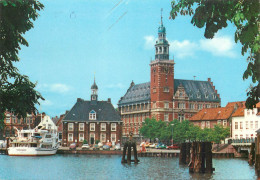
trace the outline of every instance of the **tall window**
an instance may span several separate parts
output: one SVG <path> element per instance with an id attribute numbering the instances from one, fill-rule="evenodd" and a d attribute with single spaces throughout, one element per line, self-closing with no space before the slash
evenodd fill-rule
<path id="1" fill-rule="evenodd" d="M 111 123 L 111 131 L 116 131 L 116 123 Z"/>
<path id="2" fill-rule="evenodd" d="M 71 142 L 73 141 L 73 133 L 69 133 L 68 136 L 68 141 Z"/>
<path id="3" fill-rule="evenodd" d="M 164 115 L 164 121 L 169 121 L 169 115 L 170 114 L 166 113 Z"/>
<path id="4" fill-rule="evenodd" d="M 84 133 L 79 133 L 79 142 L 83 142 L 84 140 Z"/>
<path id="5" fill-rule="evenodd" d="M 84 123 L 79 123 L 79 131 L 84 131 Z"/>
<path id="6" fill-rule="evenodd" d="M 185 118 L 184 119 L 184 114 L 179 114 L 178 119 L 181 123 Z"/>
<path id="7" fill-rule="evenodd" d="M 223 126 L 226 127 L 227 125 L 227 120 L 223 120 Z"/>
<path id="8" fill-rule="evenodd" d="M 16 123 L 16 119 L 14 115 L 12 117 L 12 123 L 15 124 Z"/>
<path id="9" fill-rule="evenodd" d="M 204 129 L 205 127 L 205 121 L 202 121 L 201 124 L 201 128 Z"/>
<path id="10" fill-rule="evenodd" d="M 236 133 L 235 138 L 236 139 L 238 139 L 238 135 Z"/>
<path id="11" fill-rule="evenodd" d="M 198 104 L 198 108 L 200 111 L 203 107 L 203 105 L 202 104 Z"/>
<path id="12" fill-rule="evenodd" d="M 222 122 L 223 121 L 219 120 L 218 119 L 217 124 L 221 124 Z"/>
<path id="13" fill-rule="evenodd" d="M 101 131 L 106 131 L 106 123 L 101 123 Z"/>
<path id="14" fill-rule="evenodd" d="M 235 122 L 235 129 L 238 129 L 238 122 Z"/>
<path id="15" fill-rule="evenodd" d="M 243 129 L 243 122 L 240 122 L 240 129 Z"/>
<path id="16" fill-rule="evenodd" d="M 249 127 L 248 121 L 246 121 L 246 129 L 250 128 Z"/>
<path id="17" fill-rule="evenodd" d="M 95 123 L 90 123 L 90 131 L 95 131 Z"/>
<path id="18" fill-rule="evenodd" d="M 209 128 L 210 128 L 210 121 L 206 121 L 206 127 Z"/>
<path id="19" fill-rule="evenodd" d="M 181 109 L 185 109 L 185 103 L 178 103 L 178 108 Z"/>
<path id="20" fill-rule="evenodd" d="M 21 124 L 21 119 L 18 118 L 17 121 L 18 124 Z"/>
<path id="21" fill-rule="evenodd" d="M 6 123 L 10 123 L 10 115 L 8 113 L 6 116 Z"/>
<path id="22" fill-rule="evenodd" d="M 195 109 L 195 107 L 193 103 L 188 105 L 190 106 L 190 109 Z"/>
<path id="23" fill-rule="evenodd" d="M 72 123 L 68 123 L 68 131 L 73 131 L 74 128 L 74 124 Z"/>
<path id="24" fill-rule="evenodd" d="M 210 108 L 212 106 L 210 104 L 206 104 L 206 108 Z"/>
<path id="25" fill-rule="evenodd" d="M 92 120 L 96 120 L 96 113 L 93 109 L 89 114 L 89 119 Z"/>
<path id="26" fill-rule="evenodd" d="M 250 121 L 250 129 L 253 129 L 253 121 Z"/>
<path id="27" fill-rule="evenodd" d="M 111 142 L 116 142 L 116 134 L 111 134 Z"/>
<path id="28" fill-rule="evenodd" d="M 164 104 L 164 108 L 167 108 L 168 110 L 169 106 L 169 102 L 165 102 Z"/>
<path id="29" fill-rule="evenodd" d="M 106 142 L 106 134 L 105 133 L 101 133 L 101 140 L 100 138 L 101 142 Z"/>

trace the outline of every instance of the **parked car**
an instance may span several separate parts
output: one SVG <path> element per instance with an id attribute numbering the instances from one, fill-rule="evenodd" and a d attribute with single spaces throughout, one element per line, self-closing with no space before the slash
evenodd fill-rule
<path id="1" fill-rule="evenodd" d="M 83 144 L 82 147 L 82 149 L 89 149 L 90 148 L 89 144 Z"/>
<path id="2" fill-rule="evenodd" d="M 103 148 L 105 150 L 109 150 L 110 148 L 110 146 L 108 145 L 104 145 Z"/>
<path id="3" fill-rule="evenodd" d="M 156 143 L 154 143 L 149 146 L 150 148 L 154 148 L 159 144 Z"/>
<path id="4" fill-rule="evenodd" d="M 121 150 L 121 147 L 119 143 L 115 145 L 115 150 Z"/>
<path id="5" fill-rule="evenodd" d="M 167 149 L 179 149 L 179 146 L 177 144 L 173 144 L 169 146 L 167 146 Z"/>
<path id="6" fill-rule="evenodd" d="M 76 143 L 71 143 L 69 147 L 70 150 L 76 150 Z"/>
<path id="7" fill-rule="evenodd" d="M 103 145 L 102 141 L 101 143 L 100 141 L 98 144 L 99 147 L 102 147 Z"/>
<path id="8" fill-rule="evenodd" d="M 158 149 L 166 149 L 166 145 L 162 144 L 159 144 L 155 147 Z"/>

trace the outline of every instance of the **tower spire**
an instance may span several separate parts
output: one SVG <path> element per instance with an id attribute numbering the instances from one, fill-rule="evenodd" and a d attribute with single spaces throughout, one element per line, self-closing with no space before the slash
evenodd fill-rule
<path id="1" fill-rule="evenodd" d="M 162 7 L 161 10 L 161 25 L 163 25 L 163 20 L 162 22 L 163 16 L 162 15 L 163 9 Z"/>

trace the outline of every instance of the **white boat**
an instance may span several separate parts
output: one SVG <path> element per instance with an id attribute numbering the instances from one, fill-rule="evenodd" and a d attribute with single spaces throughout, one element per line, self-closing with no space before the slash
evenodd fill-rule
<path id="1" fill-rule="evenodd" d="M 9 143 L 10 145 L 8 149 L 8 155 L 11 156 L 42 156 L 55 155 L 59 146 L 57 134 L 57 132 L 53 132 L 52 130 L 48 130 L 43 126 L 37 126 L 36 128 L 27 130 L 18 130 L 16 127 L 17 133 L 17 137 L 11 137 Z"/>

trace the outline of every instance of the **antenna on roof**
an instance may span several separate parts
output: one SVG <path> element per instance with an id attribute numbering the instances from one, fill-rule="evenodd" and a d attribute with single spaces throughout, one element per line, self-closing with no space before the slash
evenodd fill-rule
<path id="1" fill-rule="evenodd" d="M 193 76 L 194 78 L 195 81 L 196 76 Z"/>

